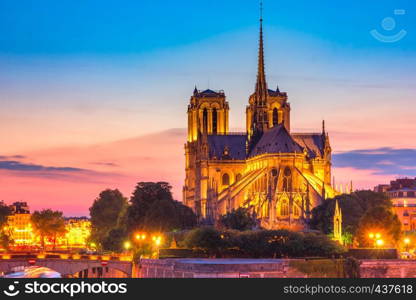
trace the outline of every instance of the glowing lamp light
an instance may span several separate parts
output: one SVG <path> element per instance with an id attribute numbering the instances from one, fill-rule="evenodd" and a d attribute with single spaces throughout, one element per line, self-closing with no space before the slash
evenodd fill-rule
<path id="1" fill-rule="evenodd" d="M 160 236 L 153 236 L 152 239 L 155 245 L 158 247 L 160 246 L 162 241 L 162 237 Z"/>
<path id="2" fill-rule="evenodd" d="M 125 241 L 127 242 L 124 242 L 124 247 L 127 251 L 128 250 L 131 248 L 131 243 L 129 241 Z"/>
<path id="3" fill-rule="evenodd" d="M 379 248 L 380 247 L 384 245 L 384 241 L 380 239 L 379 238 L 376 242 L 376 244 Z"/>
<path id="4" fill-rule="evenodd" d="M 374 238 L 374 234 L 372 233 L 370 233 L 369 236 L 370 239 L 373 239 Z"/>
<path id="5" fill-rule="evenodd" d="M 411 242 L 409 238 L 405 238 L 404 241 L 405 244 L 410 244 L 410 242 Z"/>
<path id="6" fill-rule="evenodd" d="M 376 233 L 375 237 L 378 239 L 380 239 L 381 235 L 380 233 Z"/>

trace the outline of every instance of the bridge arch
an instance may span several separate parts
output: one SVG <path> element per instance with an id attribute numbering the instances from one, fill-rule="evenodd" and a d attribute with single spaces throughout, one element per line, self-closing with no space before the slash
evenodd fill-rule
<path id="1" fill-rule="evenodd" d="M 50 269 L 59 273 L 63 276 L 73 276 L 78 273 L 85 270 L 91 270 L 106 267 L 110 270 L 115 270 L 123 274 L 127 277 L 131 277 L 132 273 L 133 263 L 126 261 L 108 261 L 106 266 L 102 266 L 101 261 L 77 260 L 51 259 L 40 259 L 35 261 L 34 265 L 41 267 L 45 267 Z M 8 260 L 0 260 L 0 272 L 10 272 L 13 268 L 22 266 L 25 267 L 31 266 L 30 265 L 27 259 L 12 259 Z"/>

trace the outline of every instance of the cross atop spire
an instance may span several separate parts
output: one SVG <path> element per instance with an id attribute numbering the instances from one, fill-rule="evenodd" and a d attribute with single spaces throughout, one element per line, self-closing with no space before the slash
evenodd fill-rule
<path id="1" fill-rule="evenodd" d="M 257 77 L 256 88 L 255 92 L 258 104 L 262 104 L 266 102 L 267 90 L 267 86 L 265 73 L 264 58 L 263 32 L 263 3 L 264 2 L 260 1 L 260 32 L 259 43 L 258 66 L 258 72 Z"/>

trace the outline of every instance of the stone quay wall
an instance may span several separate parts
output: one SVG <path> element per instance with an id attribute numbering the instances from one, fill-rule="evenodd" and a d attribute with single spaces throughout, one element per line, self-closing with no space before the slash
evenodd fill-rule
<path id="1" fill-rule="evenodd" d="M 199 259 L 171 259 L 155 260 L 145 259 L 140 262 L 138 271 L 141 278 L 297 278 L 320 277 L 327 277 L 326 275 L 316 276 L 312 276 L 299 271 L 295 266 L 297 262 L 305 262 L 305 259 Z M 362 278 L 416 278 L 416 260 L 361 260 L 360 273 Z"/>
<path id="2" fill-rule="evenodd" d="M 305 278 L 304 274 L 289 266 L 289 260 L 264 260 L 260 259 L 256 260 L 226 259 L 174 259 L 152 260 L 145 259 L 141 261 L 139 269 L 139 277 L 144 278 Z"/>

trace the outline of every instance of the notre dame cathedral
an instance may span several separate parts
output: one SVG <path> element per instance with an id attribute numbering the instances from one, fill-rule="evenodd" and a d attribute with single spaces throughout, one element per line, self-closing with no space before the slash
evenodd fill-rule
<path id="1" fill-rule="evenodd" d="M 288 228 L 299 230 L 306 228 L 311 210 L 326 198 L 334 196 L 335 192 L 331 185 L 331 147 L 324 123 L 319 133 L 291 133 L 290 120 L 291 109 L 287 94 L 278 89 L 274 90 L 268 89 L 265 73 L 262 18 L 260 20 L 260 30 L 257 80 L 254 93 L 250 96 L 246 112 L 246 132 L 242 133 L 229 132 L 229 104 L 223 91 L 206 90 L 201 92 L 195 88 L 188 107 L 188 138 L 185 146 L 186 166 L 186 175 L 183 196 L 184 203 L 193 209 L 200 219 L 213 224 L 220 216 L 240 207 L 249 208 L 258 219 L 262 227 L 267 229 Z"/>

